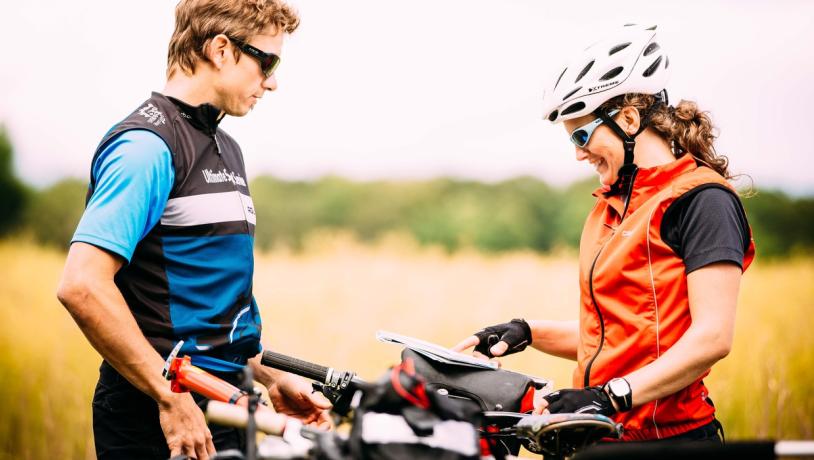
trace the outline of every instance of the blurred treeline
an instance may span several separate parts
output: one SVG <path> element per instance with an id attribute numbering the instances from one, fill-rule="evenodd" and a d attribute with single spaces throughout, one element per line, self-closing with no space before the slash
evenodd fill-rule
<path id="1" fill-rule="evenodd" d="M 409 182 L 354 182 L 335 177 L 328 177 L 312 182 L 285 181 L 265 176 L 253 180 L 250 185 L 258 218 L 256 245 L 265 251 L 278 244 L 298 249 L 313 231 L 332 230 L 349 231 L 361 241 L 374 241 L 389 233 L 408 233 L 420 244 L 441 246 L 451 251 L 464 247 L 473 247 L 486 252 L 523 249 L 545 252 L 563 248 L 576 248 L 584 219 L 595 201 L 591 194 L 596 185 L 595 178 L 577 182 L 566 188 L 554 188 L 539 179 L 523 177 L 492 184 L 444 178 Z M 42 244 L 66 248 L 82 212 L 87 185 L 87 180 L 67 179 L 41 190 L 24 185 L 13 173 L 12 147 L 4 130 L 0 127 L 0 235 L 14 233 L 29 235 Z M 814 247 L 814 197 L 793 198 L 779 191 L 759 190 L 757 195 L 743 199 L 761 257 L 783 257 L 795 254 L 809 254 Z"/>

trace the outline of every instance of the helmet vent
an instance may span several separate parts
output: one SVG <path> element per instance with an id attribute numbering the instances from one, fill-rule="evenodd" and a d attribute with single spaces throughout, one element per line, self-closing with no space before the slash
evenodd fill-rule
<path id="1" fill-rule="evenodd" d="M 548 120 L 552 122 L 558 117 L 558 112 L 559 111 L 555 110 L 548 115 Z"/>
<path id="2" fill-rule="evenodd" d="M 644 72 L 642 75 L 645 77 L 649 77 L 654 74 L 662 60 L 662 56 L 659 56 Z"/>
<path id="3" fill-rule="evenodd" d="M 595 61 L 590 61 L 582 70 L 579 74 L 574 82 L 575 83 L 576 83 L 582 78 L 586 75 L 593 65 Z"/>
<path id="4" fill-rule="evenodd" d="M 569 98 L 583 88 L 581 87 L 577 87 L 577 88 L 573 90 L 567 94 L 563 97 L 563 101 L 567 100 Z"/>
<path id="5" fill-rule="evenodd" d="M 561 112 L 562 116 L 577 112 L 584 109 L 586 106 L 585 102 L 580 101 L 574 104 L 573 104 Z"/>
<path id="6" fill-rule="evenodd" d="M 598 80 L 603 81 L 609 80 L 617 76 L 623 71 L 623 67 L 620 66 L 613 69 L 612 69 L 606 73 Z"/>
<path id="7" fill-rule="evenodd" d="M 628 47 L 631 43 L 631 42 L 621 44 L 617 45 L 610 49 L 609 54 L 609 56 L 614 54 Z"/>
<path id="8" fill-rule="evenodd" d="M 669 65 L 669 57 L 665 56 L 665 69 L 667 69 Z"/>
<path id="9" fill-rule="evenodd" d="M 568 69 L 567 66 L 562 72 L 558 78 L 554 86 L 554 90 L 557 87 L 561 79 L 565 73 Z"/>
<path id="10" fill-rule="evenodd" d="M 654 43 L 649 44 L 645 50 L 643 54 L 644 56 L 648 56 L 660 48 L 660 47 L 657 42 L 652 42 Z"/>

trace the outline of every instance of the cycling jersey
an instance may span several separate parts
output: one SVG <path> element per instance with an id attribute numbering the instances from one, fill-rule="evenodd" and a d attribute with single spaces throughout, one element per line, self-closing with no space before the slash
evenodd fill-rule
<path id="1" fill-rule="evenodd" d="M 662 222 L 668 209 L 681 198 L 702 188 L 713 187 L 733 193 L 730 185 L 718 174 L 707 167 L 697 166 L 693 156 L 687 154 L 675 161 L 658 167 L 640 169 L 636 177 L 627 213 L 622 219 L 624 203 L 620 196 L 607 197 L 597 192 L 598 202 L 586 221 L 580 244 L 580 335 L 578 347 L 578 366 L 574 374 L 574 387 L 601 385 L 616 377 L 622 377 L 656 360 L 679 340 L 692 322 L 689 307 L 686 264 L 662 236 Z M 694 382 L 674 394 L 615 415 L 614 419 L 624 425 L 624 440 L 645 440 L 676 436 L 712 422 L 715 410 L 707 398 L 708 392 L 702 381 L 706 372 Z M 750 240 L 739 264 L 746 270 L 754 257 L 754 243 Z"/>
<path id="2" fill-rule="evenodd" d="M 94 155 L 86 209 L 73 240 L 92 244 L 119 255 L 128 261 L 116 275 L 115 280 L 145 337 L 161 353 L 166 355 L 180 339 L 185 341 L 181 353 L 191 355 L 194 364 L 217 371 L 237 371 L 260 350 L 261 319 L 252 291 L 254 234 L 256 221 L 241 152 L 236 142 L 218 127 L 220 112 L 210 105 L 192 107 L 154 92 L 140 107 L 106 134 Z"/>

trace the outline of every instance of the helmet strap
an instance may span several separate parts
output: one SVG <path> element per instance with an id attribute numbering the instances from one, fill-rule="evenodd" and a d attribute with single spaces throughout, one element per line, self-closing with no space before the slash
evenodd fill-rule
<path id="1" fill-rule="evenodd" d="M 623 141 L 624 151 L 624 161 L 617 174 L 617 179 L 610 187 L 609 191 L 605 193 L 606 197 L 623 193 L 629 197 L 638 168 L 634 161 L 635 138 L 645 130 L 649 124 L 652 115 L 658 106 L 668 104 L 668 98 L 667 91 L 664 90 L 657 94 L 655 103 L 648 108 L 641 120 L 639 128 L 636 133 L 630 135 L 626 132 L 604 111 L 600 109 L 595 110 L 594 114 L 601 118 L 610 129 Z"/>
<path id="2" fill-rule="evenodd" d="M 624 131 L 605 111 L 598 109 L 594 113 L 602 119 L 609 128 L 622 140 L 624 148 L 624 161 L 617 174 L 617 180 L 611 185 L 609 190 L 604 194 L 607 196 L 617 195 L 623 193 L 629 195 L 632 187 L 632 183 L 638 169 L 634 161 L 635 137 L 639 135 L 646 127 L 646 123 L 649 117 L 645 118 L 636 133 L 631 136 Z"/>

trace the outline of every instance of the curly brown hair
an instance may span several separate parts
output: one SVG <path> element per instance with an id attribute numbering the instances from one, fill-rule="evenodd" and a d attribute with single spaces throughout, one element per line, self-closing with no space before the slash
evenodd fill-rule
<path id="1" fill-rule="evenodd" d="M 167 76 L 171 77 L 178 68 L 186 74 L 193 75 L 197 61 L 206 59 L 204 52 L 210 40 L 215 36 L 222 33 L 230 37 L 246 42 L 269 26 L 273 26 L 276 32 L 292 33 L 299 26 L 299 18 L 296 12 L 281 0 L 181 0 L 176 7 L 175 29 L 169 42 Z M 237 51 L 234 58 L 239 59 Z"/>
<path id="2" fill-rule="evenodd" d="M 714 141 L 717 136 L 709 112 L 700 111 L 695 102 L 682 100 L 674 107 L 661 104 L 655 105 L 658 99 L 653 95 L 633 93 L 615 97 L 605 102 L 600 108 L 606 112 L 628 106 L 636 108 L 640 114 L 650 113 L 648 127 L 672 145 L 675 154 L 678 159 L 686 153 L 692 154 L 697 161 L 711 168 L 728 180 L 733 178 L 728 168 L 728 158 L 717 153 L 714 146 Z"/>

